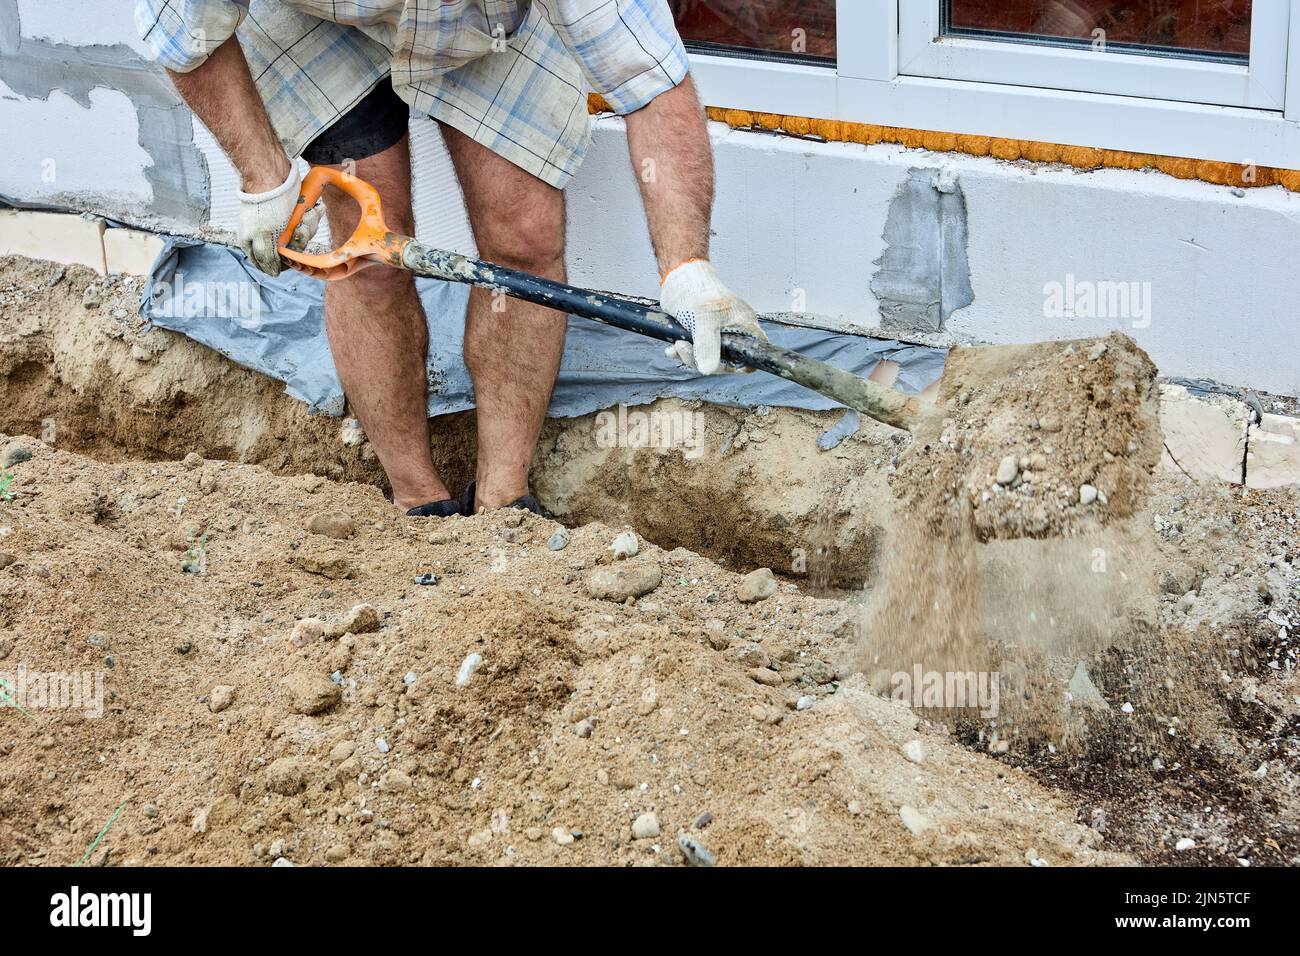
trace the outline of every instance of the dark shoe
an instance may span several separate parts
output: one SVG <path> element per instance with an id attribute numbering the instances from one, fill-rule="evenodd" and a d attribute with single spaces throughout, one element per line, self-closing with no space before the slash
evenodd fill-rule
<path id="1" fill-rule="evenodd" d="M 471 481 L 460 498 L 459 503 L 460 513 L 466 516 L 473 516 L 476 512 L 475 494 L 476 490 L 476 481 Z M 539 516 L 545 516 L 542 507 L 532 495 L 525 495 L 505 507 L 516 509 L 525 510 Z"/>
<path id="2" fill-rule="evenodd" d="M 462 514 L 461 502 L 455 498 L 441 501 L 433 502 L 410 509 L 406 512 L 407 516 L 414 517 L 430 517 L 443 518 Z"/>

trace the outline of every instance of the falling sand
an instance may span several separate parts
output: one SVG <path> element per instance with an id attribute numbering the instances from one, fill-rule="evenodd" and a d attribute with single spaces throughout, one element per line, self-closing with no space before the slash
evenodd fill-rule
<path id="1" fill-rule="evenodd" d="M 863 606 L 862 666 L 877 687 L 927 710 L 996 718 L 994 740 L 1011 724 L 1017 733 L 1061 739 L 1069 736 L 1051 696 L 1034 692 L 1046 672 L 1123 640 L 1140 617 L 1153 585 L 1144 579 L 1143 539 L 1125 524 L 1141 501 L 1161 448 L 1153 363 L 1129 338 L 1117 333 L 1105 339 L 1021 347 L 953 350 L 939 400 L 946 414 L 939 435 L 921 435 L 892 478 L 898 514 L 889 535 L 883 577 Z"/>

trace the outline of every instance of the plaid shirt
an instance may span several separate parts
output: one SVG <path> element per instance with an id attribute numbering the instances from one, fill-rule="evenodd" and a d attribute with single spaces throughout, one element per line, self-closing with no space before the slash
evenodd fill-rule
<path id="1" fill-rule="evenodd" d="M 589 84 L 620 113 L 632 113 L 681 81 L 688 69 L 686 53 L 665 0 L 284 0 L 136 0 L 135 17 L 138 30 L 164 67 L 182 73 L 195 69 L 236 31 L 276 130 L 294 155 L 391 73 L 395 90 L 416 109 L 430 114 L 443 76 L 514 43 L 521 33 L 542 35 L 535 25 L 544 16 L 554 48 L 525 52 L 529 60 L 558 74 L 566 72 L 563 60 L 574 60 Z M 533 123 L 525 90 L 509 107 L 521 126 Z"/>

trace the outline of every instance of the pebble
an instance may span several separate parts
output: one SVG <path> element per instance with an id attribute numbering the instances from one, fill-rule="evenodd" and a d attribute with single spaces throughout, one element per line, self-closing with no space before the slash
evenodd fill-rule
<path id="1" fill-rule="evenodd" d="M 415 684 L 419 676 L 413 671 L 408 671 L 403 677 L 403 682 L 407 687 Z"/>
<path id="2" fill-rule="evenodd" d="M 745 642 L 729 649 L 726 653 L 727 657 L 748 668 L 766 668 L 770 666 L 770 659 L 767 653 L 757 644 L 750 642 Z"/>
<path id="3" fill-rule="evenodd" d="M 418 586 L 428 586 L 435 585 L 438 579 L 433 573 L 424 573 L 413 578 L 413 583 Z"/>
<path id="4" fill-rule="evenodd" d="M 812 683 L 819 685 L 826 685 L 835 681 L 835 670 L 828 663 L 821 661 L 815 661 L 804 669 L 803 676 Z"/>
<path id="5" fill-rule="evenodd" d="M 1104 342 L 1098 342 L 1090 349 L 1087 355 L 1088 361 L 1095 362 L 1104 356 L 1108 350 L 1108 345 Z"/>
<path id="6" fill-rule="evenodd" d="M 655 590 L 662 581 L 662 571 L 657 563 L 640 563 L 616 569 L 608 568 L 598 569 L 587 578 L 586 583 L 587 590 L 593 598 L 619 603 L 623 603 L 630 598 L 639 598 Z"/>
<path id="7" fill-rule="evenodd" d="M 816 702 L 816 698 L 809 695 L 804 695 L 799 698 L 796 703 L 796 710 L 803 711 L 811 709 Z"/>
<path id="8" fill-rule="evenodd" d="M 688 865 L 699 867 L 713 867 L 716 863 L 715 855 L 697 841 L 683 834 L 678 837 L 678 848 Z"/>
<path id="9" fill-rule="evenodd" d="M 903 805 L 899 811 L 899 816 L 905 827 L 915 836 L 919 836 L 926 832 L 932 825 L 928 817 L 911 806 Z"/>
<path id="10" fill-rule="evenodd" d="M 570 541 L 570 537 L 567 529 L 560 527 L 549 538 L 547 544 L 548 549 L 552 551 L 560 551 L 567 547 Z"/>
<path id="11" fill-rule="evenodd" d="M 463 661 L 457 673 L 455 680 L 455 686 L 462 687 L 466 685 L 477 668 L 481 665 L 483 658 L 478 653 L 470 653 Z"/>
<path id="12" fill-rule="evenodd" d="M 341 623 L 329 630 L 327 636 L 338 637 L 348 633 L 356 635 L 378 632 L 381 625 L 381 615 L 375 607 L 367 603 L 362 603 L 352 607 L 347 613 Z"/>
<path id="13" fill-rule="evenodd" d="M 925 762 L 927 755 L 927 749 L 922 741 L 918 739 L 910 741 L 903 746 L 903 753 L 908 760 L 917 764 L 921 764 Z"/>
<path id="14" fill-rule="evenodd" d="M 325 856 L 326 862 L 336 863 L 341 862 L 349 856 L 349 849 L 347 845 L 341 844 L 337 844 L 332 846 L 326 851 Z"/>
<path id="15" fill-rule="evenodd" d="M 306 788 L 306 769 L 302 761 L 295 757 L 283 757 L 274 761 L 266 768 L 266 785 L 272 792 L 287 796 L 294 795 Z"/>
<path id="16" fill-rule="evenodd" d="M 192 649 L 192 645 L 189 641 L 184 641 L 175 646 L 175 652 L 183 656 L 189 654 Z"/>
<path id="17" fill-rule="evenodd" d="M 327 677 L 319 674 L 304 672 L 297 672 L 284 679 L 284 685 L 288 691 L 291 709 L 295 714 L 312 715 L 321 713 L 334 707 L 341 701 L 342 689 Z"/>
<path id="18" fill-rule="evenodd" d="M 380 789 L 386 792 L 403 792 L 411 789 L 413 785 L 411 778 L 401 770 L 393 769 L 384 773 L 379 779 Z"/>
<path id="19" fill-rule="evenodd" d="M 765 600 L 775 594 L 778 588 L 778 583 L 770 568 L 761 568 L 747 574 L 742 580 L 737 591 L 737 599 L 743 603 L 755 603 Z"/>
<path id="20" fill-rule="evenodd" d="M 391 745 L 384 738 L 380 737 L 375 739 L 375 748 L 382 754 L 387 754 L 391 749 Z"/>
<path id="21" fill-rule="evenodd" d="M 282 857 L 277 859 L 276 859 L 272 866 L 274 868 L 294 867 L 296 865 L 286 857 Z"/>
<path id="22" fill-rule="evenodd" d="M 335 763 L 341 763 L 351 757 L 354 753 L 356 749 L 356 745 L 353 741 L 345 740 L 334 745 L 329 754 L 330 760 Z"/>
<path id="23" fill-rule="evenodd" d="M 322 512 L 312 516 L 307 523 L 306 528 L 308 532 L 339 540 L 349 539 L 355 532 L 355 523 L 349 515 L 341 512 Z"/>
<path id="24" fill-rule="evenodd" d="M 558 845 L 565 846 L 572 844 L 575 839 L 571 830 L 563 827 L 555 827 L 552 831 L 552 836 L 554 840 Z"/>
<path id="25" fill-rule="evenodd" d="M 17 556 L 10 552 L 4 551 L 0 551 L 0 570 L 9 567 L 17 561 Z"/>
<path id="26" fill-rule="evenodd" d="M 210 691 L 208 697 L 208 707 L 211 712 L 218 713 L 230 707 L 235 697 L 236 687 L 229 685 L 216 685 Z"/>
<path id="27" fill-rule="evenodd" d="M 1185 837 L 1178 840 L 1175 845 L 1175 850 L 1179 852 L 1185 852 L 1196 848 L 1196 841 L 1190 838 Z"/>
<path id="28" fill-rule="evenodd" d="M 1008 455 L 1002 459 L 997 471 L 995 479 L 998 485 L 1005 486 L 1011 485 L 1015 480 L 1019 474 L 1019 466 L 1018 459 L 1013 455 Z"/>
<path id="29" fill-rule="evenodd" d="M 1086 506 L 1092 504 L 1098 500 L 1099 493 L 1097 488 L 1089 484 L 1083 484 L 1079 490 L 1079 496 L 1080 504 Z"/>
<path id="30" fill-rule="evenodd" d="M 658 837 L 661 832 L 660 825 L 657 815 L 651 811 L 642 814 L 636 818 L 632 825 L 632 831 L 634 839 L 652 839 Z"/>
<path id="31" fill-rule="evenodd" d="M 301 649 L 320 639 L 325 635 L 326 629 L 324 622 L 317 618 L 312 617 L 296 621 L 291 630 L 288 642 L 292 649 Z"/>
<path id="32" fill-rule="evenodd" d="M 705 811 L 696 821 L 694 825 L 695 829 L 702 830 L 706 828 L 714 819 L 712 813 Z"/>
<path id="33" fill-rule="evenodd" d="M 580 721 L 575 725 L 574 730 L 575 735 L 582 739 L 586 739 L 591 737 L 594 730 L 594 723 L 589 717 Z"/>
<path id="34" fill-rule="evenodd" d="M 365 436 L 364 431 L 359 420 L 353 418 L 345 420 L 340 431 L 340 441 L 344 446 L 353 447 L 360 445 L 365 441 Z"/>
<path id="35" fill-rule="evenodd" d="M 634 532 L 622 532 L 615 537 L 611 545 L 611 550 L 616 560 L 624 560 L 637 555 L 640 549 L 639 540 Z"/>
<path id="36" fill-rule="evenodd" d="M 2 458 L 0 458 L 0 467 L 9 468 L 22 463 L 28 461 L 32 458 L 32 452 L 28 449 L 20 445 L 12 445 L 6 449 Z"/>

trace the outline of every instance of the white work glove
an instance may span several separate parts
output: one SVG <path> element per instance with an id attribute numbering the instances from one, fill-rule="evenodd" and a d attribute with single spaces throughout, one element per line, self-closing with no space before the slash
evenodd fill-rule
<path id="1" fill-rule="evenodd" d="M 670 271 L 662 281 L 660 303 L 665 312 L 677 319 L 692 335 L 692 342 L 678 342 L 666 348 L 666 354 L 706 376 L 735 370 L 724 366 L 721 361 L 721 332 L 734 332 L 767 341 L 767 337 L 760 327 L 754 310 L 724 284 L 709 261 L 696 259 L 687 261 Z"/>
<path id="2" fill-rule="evenodd" d="M 279 237 L 287 225 L 296 207 L 301 187 L 301 175 L 297 161 L 291 161 L 291 171 L 287 180 L 280 186 L 267 192 L 251 194 L 239 190 L 240 212 L 239 243 L 245 254 L 257 268 L 271 276 L 279 275 L 283 267 L 277 248 Z M 307 212 L 295 232 L 290 247 L 296 250 L 303 249 L 316 233 L 322 216 L 319 203 Z"/>

